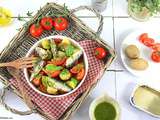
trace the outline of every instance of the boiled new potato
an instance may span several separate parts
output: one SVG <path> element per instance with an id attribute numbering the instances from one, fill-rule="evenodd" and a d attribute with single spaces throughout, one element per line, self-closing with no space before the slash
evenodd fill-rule
<path id="1" fill-rule="evenodd" d="M 42 47 L 45 49 L 50 49 L 50 41 L 48 40 L 43 40 L 41 43 Z"/>
<path id="2" fill-rule="evenodd" d="M 47 92 L 50 94 L 57 94 L 58 90 L 56 88 L 50 87 L 48 86 L 47 88 Z"/>
<path id="3" fill-rule="evenodd" d="M 146 70 L 148 67 L 149 66 L 147 61 L 141 58 L 137 58 L 139 59 L 131 59 L 130 62 L 130 66 L 132 69 L 139 70 Z"/>
<path id="4" fill-rule="evenodd" d="M 133 59 L 139 58 L 140 54 L 140 52 L 136 45 L 130 45 L 125 48 L 125 53 L 128 58 Z"/>

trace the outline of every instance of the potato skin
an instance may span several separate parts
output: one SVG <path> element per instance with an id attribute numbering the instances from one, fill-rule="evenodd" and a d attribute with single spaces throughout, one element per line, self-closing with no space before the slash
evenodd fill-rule
<path id="1" fill-rule="evenodd" d="M 135 59 L 139 58 L 140 54 L 140 52 L 136 45 L 130 45 L 125 48 L 125 53 L 127 57 L 131 59 Z"/>
<path id="2" fill-rule="evenodd" d="M 130 63 L 130 67 L 133 69 L 138 70 L 146 70 L 148 67 L 149 66 L 147 61 L 141 58 L 137 58 L 139 59 L 131 59 Z"/>

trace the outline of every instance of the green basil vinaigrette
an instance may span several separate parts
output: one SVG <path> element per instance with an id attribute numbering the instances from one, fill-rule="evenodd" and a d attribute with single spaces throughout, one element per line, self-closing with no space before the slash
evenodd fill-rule
<path id="1" fill-rule="evenodd" d="M 101 102 L 103 103 L 98 104 L 95 109 L 94 113 L 96 120 L 114 120 L 116 117 L 116 110 L 114 106 L 110 103 L 106 102 Z"/>

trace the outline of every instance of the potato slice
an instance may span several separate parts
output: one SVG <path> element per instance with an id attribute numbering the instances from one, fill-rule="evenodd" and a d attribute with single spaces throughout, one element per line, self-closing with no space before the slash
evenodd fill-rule
<path id="1" fill-rule="evenodd" d="M 47 92 L 50 94 L 57 94 L 58 90 L 56 88 L 50 87 L 48 86 L 47 88 Z"/>

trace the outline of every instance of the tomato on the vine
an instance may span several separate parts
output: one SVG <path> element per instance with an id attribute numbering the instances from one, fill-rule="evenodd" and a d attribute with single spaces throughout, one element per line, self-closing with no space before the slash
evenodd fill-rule
<path id="1" fill-rule="evenodd" d="M 43 29 L 41 25 L 37 24 L 32 24 L 30 27 L 30 34 L 34 37 L 38 37 L 42 35 L 43 31 Z"/>
<path id="2" fill-rule="evenodd" d="M 67 19 L 62 17 L 59 17 L 54 19 L 54 24 L 55 30 L 62 31 L 66 29 L 67 29 L 68 25 L 69 25 L 69 23 Z"/>
<path id="3" fill-rule="evenodd" d="M 41 26 L 46 30 L 51 30 L 53 27 L 53 19 L 50 17 L 43 17 L 40 22 Z"/>

